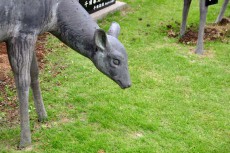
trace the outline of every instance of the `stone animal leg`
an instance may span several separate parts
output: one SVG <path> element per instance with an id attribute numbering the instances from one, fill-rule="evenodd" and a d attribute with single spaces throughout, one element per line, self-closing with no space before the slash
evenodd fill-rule
<path id="1" fill-rule="evenodd" d="M 9 59 L 14 75 L 18 96 L 19 101 L 20 113 L 21 132 L 20 143 L 19 148 L 23 148 L 31 144 L 31 136 L 29 120 L 28 105 L 28 99 L 30 83 L 30 69 L 32 58 L 34 48 L 36 40 L 36 38 L 37 37 L 28 35 L 20 34 L 19 36 L 11 38 L 11 39 L 7 41 L 7 47 Z"/>
<path id="2" fill-rule="evenodd" d="M 183 37 L 185 33 L 186 29 L 186 26 L 188 14 L 191 3 L 192 0 L 184 0 L 184 5 L 183 9 L 182 22 L 180 32 L 180 36 Z"/>
<path id="3" fill-rule="evenodd" d="M 205 2 L 204 0 L 200 0 L 200 19 L 199 30 L 198 34 L 197 47 L 195 52 L 197 53 L 195 54 L 202 54 L 204 53 L 203 48 L 203 46 L 204 32 L 206 21 L 206 19 L 208 8 L 209 7 L 205 6 Z"/>
<path id="4" fill-rule="evenodd" d="M 226 9 L 229 2 L 229 0 L 225 0 L 221 9 L 220 13 L 217 18 L 215 22 L 215 23 L 219 23 L 222 19 L 224 15 L 224 13 Z"/>
<path id="5" fill-rule="evenodd" d="M 34 102 L 36 109 L 36 111 L 38 115 L 38 121 L 40 122 L 44 121 L 47 117 L 47 115 L 42 98 L 41 94 L 40 85 L 39 87 L 39 82 L 38 78 L 39 72 L 36 56 L 35 51 L 33 54 L 31 66 L 30 72 L 31 74 L 31 87 L 33 92 Z"/>

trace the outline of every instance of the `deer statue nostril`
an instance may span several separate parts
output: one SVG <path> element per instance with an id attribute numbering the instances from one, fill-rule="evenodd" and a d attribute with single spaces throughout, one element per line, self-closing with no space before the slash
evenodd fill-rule
<path id="1" fill-rule="evenodd" d="M 131 87 L 131 82 L 127 83 L 128 84 L 123 84 L 120 80 L 116 80 L 117 84 L 119 84 L 119 86 L 123 89 L 125 89 Z"/>
<path id="2" fill-rule="evenodd" d="M 133 84 L 129 83 L 124 87 L 124 89 L 127 88 L 131 87 L 131 85 Z"/>

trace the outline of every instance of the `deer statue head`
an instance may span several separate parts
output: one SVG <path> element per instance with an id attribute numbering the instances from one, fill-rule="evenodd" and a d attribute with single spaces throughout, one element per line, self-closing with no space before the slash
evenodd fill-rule
<path id="1" fill-rule="evenodd" d="M 122 89 L 127 88 L 131 86 L 131 82 L 129 72 L 128 70 L 127 55 L 126 51 L 124 47 L 118 39 L 118 36 L 120 32 L 120 27 L 118 23 L 114 22 L 113 22 L 107 34 L 106 33 L 106 32 L 100 29 L 96 30 L 94 35 L 95 51 L 93 55 L 92 60 L 95 65 L 97 69 L 117 83 Z"/>

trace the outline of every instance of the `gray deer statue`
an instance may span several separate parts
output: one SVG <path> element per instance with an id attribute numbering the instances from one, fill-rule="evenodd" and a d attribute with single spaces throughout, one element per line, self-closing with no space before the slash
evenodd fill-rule
<path id="1" fill-rule="evenodd" d="M 99 70 L 118 84 L 122 88 L 127 88 L 131 86 L 130 76 L 128 71 L 127 56 L 124 46 L 119 42 L 118 37 L 120 30 L 119 24 L 113 22 L 107 34 L 105 33 L 82 7 L 77 0 L 0 0 L 0 42 L 6 42 L 8 55 L 14 76 L 18 95 L 20 111 L 20 116 L 21 134 L 19 148 L 23 148 L 31 144 L 31 137 L 28 108 L 28 100 L 29 88 L 32 88 L 35 106 L 39 121 L 43 121 L 47 116 L 44 106 L 39 85 L 38 76 L 38 68 L 35 53 L 35 46 L 38 35 L 49 32 L 55 36 L 67 45 L 84 56 L 90 59 Z"/>
<path id="2" fill-rule="evenodd" d="M 206 2 L 208 0 L 200 0 L 200 21 L 198 34 L 197 47 L 195 52 L 198 54 L 202 54 L 204 53 L 203 46 L 204 28 L 205 28 L 206 18 L 208 9 L 208 5 L 207 7 Z M 186 29 L 186 24 L 189 10 L 190 6 L 192 0 L 184 0 L 183 14 L 182 19 L 182 23 L 180 31 L 180 36 L 183 37 L 185 33 Z M 217 16 L 216 23 L 217 23 L 221 21 L 223 17 L 225 11 L 229 2 L 229 0 L 224 0 L 224 2 L 221 10 L 218 17 Z"/>

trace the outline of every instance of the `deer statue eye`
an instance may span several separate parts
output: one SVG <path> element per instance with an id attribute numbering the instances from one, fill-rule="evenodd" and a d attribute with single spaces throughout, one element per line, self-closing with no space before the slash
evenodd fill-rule
<path id="1" fill-rule="evenodd" d="M 116 59 L 113 59 L 113 64 L 116 65 L 120 65 L 120 60 Z"/>

